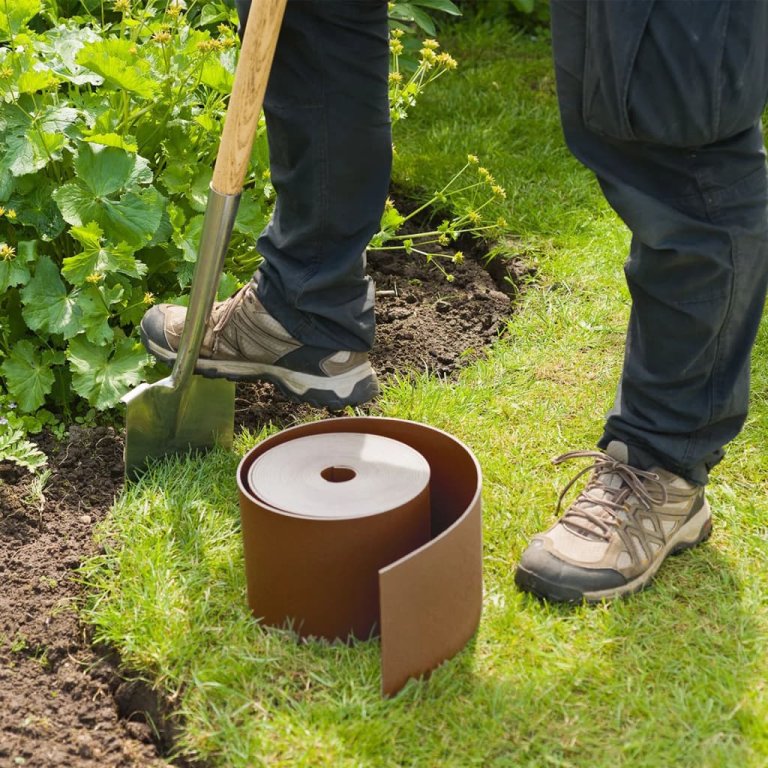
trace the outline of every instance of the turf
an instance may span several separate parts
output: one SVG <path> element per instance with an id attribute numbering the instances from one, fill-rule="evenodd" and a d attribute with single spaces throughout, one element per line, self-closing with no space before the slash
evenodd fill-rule
<path id="1" fill-rule="evenodd" d="M 103 532 L 105 551 L 83 569 L 93 597 L 85 613 L 99 638 L 115 644 L 126 662 L 169 696 L 181 715 L 178 749 L 216 766 L 571 766 L 581 768 L 755 767 L 768 765 L 768 519 L 765 508 L 768 461 L 768 335 L 763 328 L 755 352 L 753 407 L 748 424 L 713 477 L 709 493 L 716 520 L 711 542 L 665 563 L 652 588 L 625 601 L 590 607 L 553 607 L 518 592 L 513 583 L 513 567 L 529 537 L 553 520 L 555 500 L 576 467 L 551 465 L 550 458 L 570 449 L 593 447 L 612 398 L 621 360 L 628 301 L 621 270 L 629 235 L 603 201 L 594 180 L 567 152 L 559 132 L 548 41 L 515 35 L 509 28 L 462 25 L 442 39 L 460 63 L 458 72 L 439 81 L 398 129 L 395 183 L 424 198 L 473 152 L 507 189 L 508 199 L 491 212 L 508 220 L 503 250 L 524 256 L 537 270 L 505 334 L 486 356 L 450 383 L 423 376 L 387 386 L 379 402 L 381 414 L 422 421 L 452 432 L 475 451 L 483 470 L 485 610 L 478 633 L 466 649 L 423 682 L 411 682 L 395 700 L 379 698 L 378 646 L 373 642 L 347 646 L 296 642 L 289 632 L 258 627 L 247 612 L 234 472 L 240 455 L 265 435 L 242 435 L 233 451 L 162 463 L 119 498 Z"/>

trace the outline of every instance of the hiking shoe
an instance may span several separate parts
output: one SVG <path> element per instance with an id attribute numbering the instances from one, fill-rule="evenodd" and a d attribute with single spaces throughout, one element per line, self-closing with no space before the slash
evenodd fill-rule
<path id="1" fill-rule="evenodd" d="M 627 446 L 612 440 L 605 452 L 577 451 L 558 457 L 555 463 L 578 457 L 592 458 L 594 463 L 577 474 L 564 490 L 558 502 L 558 512 L 564 496 L 579 477 L 591 469 L 591 477 L 584 489 L 554 526 L 544 533 L 535 536 L 523 554 L 515 575 L 515 581 L 520 588 L 554 601 L 579 602 L 595 602 L 634 593 L 647 586 L 666 557 L 693 546 L 707 539 L 711 531 L 711 513 L 702 488 L 661 468 L 645 471 L 629 466 Z"/>
<path id="2" fill-rule="evenodd" d="M 268 314 L 256 295 L 255 284 L 251 282 L 227 300 L 215 303 L 206 327 L 195 371 L 203 376 L 241 381 L 265 380 L 273 383 L 289 398 L 322 407 L 338 410 L 348 405 L 358 405 L 372 399 L 378 392 L 377 378 L 365 352 L 341 351 L 308 346 L 293 338 L 278 321 Z M 141 339 L 148 352 L 163 363 L 174 364 L 186 316 L 186 307 L 169 304 L 161 304 L 148 309 L 140 324 Z"/>

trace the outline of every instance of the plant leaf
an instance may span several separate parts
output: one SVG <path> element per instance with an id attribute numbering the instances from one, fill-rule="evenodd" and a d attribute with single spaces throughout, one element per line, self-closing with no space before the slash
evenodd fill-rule
<path id="1" fill-rule="evenodd" d="M 231 92 L 234 78 L 233 74 L 226 69 L 218 60 L 209 58 L 204 62 L 199 80 L 204 84 L 223 94 L 228 94 Z"/>
<path id="2" fill-rule="evenodd" d="M 116 242 L 123 241 L 137 248 L 147 244 L 160 225 L 165 205 L 165 198 L 153 188 L 147 189 L 140 192 L 128 192 L 118 200 L 98 198 L 78 179 L 59 188 L 53 195 L 65 220 L 73 226 L 81 226 L 94 221 L 98 223 L 110 241 Z"/>
<path id="3" fill-rule="evenodd" d="M 26 265 L 17 258 L 7 260 L 0 260 L 0 294 L 3 294 L 11 287 L 17 286 L 26 284 L 30 278 L 30 272 Z"/>
<path id="4" fill-rule="evenodd" d="M 50 362 L 50 353 L 41 355 L 36 347 L 29 340 L 20 340 L 14 347 L 10 355 L 0 367 L 5 378 L 5 383 L 8 391 L 13 397 L 21 410 L 28 413 L 33 412 L 44 404 L 46 395 L 50 393 L 55 379 Z"/>
<path id="5" fill-rule="evenodd" d="M 204 217 L 203 215 L 196 215 L 188 221 L 182 233 L 173 233 L 173 241 L 182 251 L 183 258 L 186 262 L 195 263 L 197 260 L 198 250 Z"/>
<path id="6" fill-rule="evenodd" d="M 70 338 L 80 331 L 80 313 L 77 307 L 77 288 L 70 295 L 61 279 L 58 269 L 48 256 L 42 256 L 37 262 L 34 275 L 21 292 L 23 306 L 22 315 L 30 329 L 47 333 L 60 333 L 66 338 Z"/>
<path id="7" fill-rule="evenodd" d="M 436 29 L 432 20 L 428 13 L 423 11 L 411 3 L 400 3 L 390 10 L 390 18 L 414 22 L 429 35 L 435 35 Z"/>
<path id="8" fill-rule="evenodd" d="M 46 166 L 51 160 L 60 158 L 62 149 L 69 144 L 67 131 L 77 119 L 78 113 L 74 108 L 51 105 L 38 109 L 31 97 L 25 96 L 16 103 L 3 106 L 0 115 L 5 124 L 2 136 L 4 151 L 0 153 L 0 167 L 8 169 L 15 177 L 35 173 Z"/>
<path id="9" fill-rule="evenodd" d="M 25 176 L 17 192 L 8 203 L 7 207 L 15 209 L 17 216 L 17 221 L 21 224 L 35 229 L 39 237 L 45 241 L 52 241 L 62 233 L 66 225 L 59 209 L 53 198 L 54 185 L 45 179 L 38 176 L 32 176 L 33 184 L 28 184 Z"/>
<path id="10" fill-rule="evenodd" d="M 0 38 L 7 40 L 13 37 L 20 32 L 25 25 L 36 15 L 41 11 L 41 4 L 40 0 L 9 0 L 0 4 Z"/>
<path id="11" fill-rule="evenodd" d="M 216 301 L 222 301 L 233 295 L 242 285 L 236 276 L 228 272 L 223 272 L 219 280 L 216 297 Z"/>
<path id="12" fill-rule="evenodd" d="M 67 354 L 73 372 L 72 385 L 76 392 L 88 400 L 90 404 L 100 410 L 114 406 L 127 391 L 141 381 L 144 367 L 150 362 L 148 356 L 141 346 L 128 338 L 123 338 L 113 346 L 97 345 L 89 342 L 82 334 L 70 342 Z"/>
<path id="13" fill-rule="evenodd" d="M 34 444 L 26 439 L 24 431 L 20 429 L 10 429 L 6 427 L 0 431 L 0 461 L 12 461 L 30 470 L 34 471 L 47 463 L 47 459 L 44 453 Z"/>
<path id="14" fill-rule="evenodd" d="M 269 212 L 264 204 L 263 197 L 255 195 L 252 191 L 248 190 L 242 194 L 233 230 L 251 237 L 256 238 L 261 234 L 269 219 Z"/>
<path id="15" fill-rule="evenodd" d="M 131 41 L 120 39 L 109 39 L 84 45 L 75 58 L 77 63 L 104 78 L 104 84 L 112 90 L 123 90 L 135 93 L 145 99 L 152 99 L 159 88 L 157 81 L 153 78 L 150 65 L 141 55 Z"/>
<path id="16" fill-rule="evenodd" d="M 5 202 L 12 196 L 15 186 L 15 180 L 13 176 L 6 167 L 0 167 L 0 202 Z"/>
<path id="17" fill-rule="evenodd" d="M 228 15 L 226 11 L 222 11 L 219 5 L 214 3 L 207 3 L 203 8 L 197 26 L 208 26 L 221 21 L 227 21 Z"/>
<path id="18" fill-rule="evenodd" d="M 98 345 L 110 344 L 114 338 L 114 331 L 108 321 L 112 314 L 110 306 L 119 301 L 123 294 L 123 286 L 117 285 L 110 288 L 104 286 L 88 285 L 79 293 L 77 302 L 82 315 L 86 338 L 91 342 Z"/>
<path id="19" fill-rule="evenodd" d="M 46 31 L 45 36 L 41 38 L 36 47 L 41 54 L 51 70 L 56 73 L 59 77 L 76 85 L 99 85 L 103 82 L 103 78 L 78 64 L 76 60 L 77 54 L 86 43 L 98 42 L 100 38 L 90 26 L 85 26 L 78 28 L 69 28 L 61 26 Z"/>
<path id="20" fill-rule="evenodd" d="M 461 10 L 450 0 L 410 0 L 411 4 L 444 12 L 456 16 L 462 15 Z"/>
<path id="21" fill-rule="evenodd" d="M 77 176 L 90 191 L 97 197 L 107 196 L 124 188 L 131 181 L 136 163 L 136 158 L 123 150 L 115 147 L 96 144 L 81 143 L 75 163 L 75 169 Z"/>
<path id="22" fill-rule="evenodd" d="M 94 221 L 85 226 L 71 228 L 70 233 L 83 247 L 83 251 L 76 255 L 63 259 L 62 274 L 72 285 L 82 285 L 90 275 L 97 274 L 121 273 L 136 278 L 142 277 L 146 272 L 146 266 L 133 257 L 134 249 L 126 243 L 120 243 L 116 245 L 105 244 L 101 227 Z"/>
<path id="23" fill-rule="evenodd" d="M 90 143 L 100 145 L 111 147 L 116 147 L 134 153 L 138 151 L 138 146 L 134 137 L 128 136 L 124 136 L 114 133 L 93 133 L 84 135 L 84 140 Z"/>
<path id="24" fill-rule="evenodd" d="M 60 83 L 60 79 L 52 72 L 46 69 L 29 68 L 21 72 L 15 83 L 18 93 L 22 94 L 27 93 L 34 93 L 52 88 Z"/>
<path id="25" fill-rule="evenodd" d="M 112 239 L 125 241 L 130 244 L 144 245 L 150 242 L 161 223 L 166 200 L 158 191 L 152 188 L 137 192 L 129 192 L 116 202 L 107 202 L 104 207 L 103 216 L 99 218 Z"/>

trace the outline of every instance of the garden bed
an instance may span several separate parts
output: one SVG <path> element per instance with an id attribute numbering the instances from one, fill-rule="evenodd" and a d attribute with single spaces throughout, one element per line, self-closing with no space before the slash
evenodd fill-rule
<path id="1" fill-rule="evenodd" d="M 155 730 L 149 722 L 161 722 L 147 687 L 124 681 L 117 672 L 118 662 L 108 650 L 91 647 L 87 630 L 78 620 L 78 604 L 83 592 L 76 574 L 81 561 L 94 553 L 93 528 L 106 516 L 123 483 L 122 436 L 119 429 L 73 427 L 59 444 L 49 436 L 40 441 L 49 458 L 47 482 L 14 465 L 0 464 L 0 630 L 0 765 L 91 767 L 160 765 L 173 740 L 167 729 Z M 505 327 L 518 274 L 514 262 L 494 263 L 495 280 L 482 263 L 482 254 L 466 252 L 464 264 L 450 264 L 451 282 L 425 260 L 385 252 L 371 254 L 368 267 L 376 282 L 378 331 L 373 361 L 382 378 L 427 370 L 439 376 L 450 376 L 483 352 Z M 269 422 L 284 427 L 313 413 L 308 406 L 292 404 L 281 398 L 270 385 L 237 385 L 236 428 L 259 429 Z"/>

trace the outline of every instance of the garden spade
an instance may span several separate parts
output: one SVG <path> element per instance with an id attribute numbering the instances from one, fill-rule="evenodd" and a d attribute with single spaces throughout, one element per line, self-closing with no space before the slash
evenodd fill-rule
<path id="1" fill-rule="evenodd" d="M 125 470 L 127 477 L 136 477 L 151 459 L 185 451 L 206 449 L 215 445 L 230 446 L 233 439 L 235 384 L 222 379 L 208 379 L 194 373 L 207 321 L 210 315 L 230 238 L 251 153 L 252 146 L 278 36 L 287 0 L 253 0 L 246 27 L 210 188 L 184 328 L 171 375 L 154 383 L 144 383 L 126 394 L 122 401 L 126 403 Z"/>

